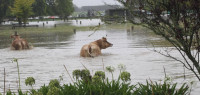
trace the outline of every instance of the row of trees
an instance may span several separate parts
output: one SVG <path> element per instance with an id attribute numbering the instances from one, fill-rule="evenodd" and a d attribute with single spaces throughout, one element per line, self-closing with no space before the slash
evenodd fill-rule
<path id="1" fill-rule="evenodd" d="M 31 16 L 32 17 L 40 16 L 51 15 L 57 15 L 62 18 L 64 19 L 68 17 L 74 10 L 72 0 L 0 0 L 0 22 L 1 22 L 6 18 L 17 18 L 19 24 L 25 23 L 27 22 L 27 18 Z"/>

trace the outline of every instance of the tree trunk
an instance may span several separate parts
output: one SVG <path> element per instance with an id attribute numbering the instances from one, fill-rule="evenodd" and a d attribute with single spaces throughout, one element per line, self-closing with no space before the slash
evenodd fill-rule
<path id="1" fill-rule="evenodd" d="M 18 22 L 21 27 L 22 25 L 22 19 L 20 18 L 18 18 Z"/>
<path id="2" fill-rule="evenodd" d="M 200 75 L 199 77 L 200 73 L 200 68 L 199 64 L 195 58 L 194 59 L 194 55 L 193 57 L 190 51 L 185 51 L 185 52 L 187 56 L 190 60 L 195 68 L 196 68 L 197 72 L 196 72 L 194 68 L 190 68 L 190 69 L 195 75 L 197 79 L 198 77 L 199 82 L 200 80 Z"/>

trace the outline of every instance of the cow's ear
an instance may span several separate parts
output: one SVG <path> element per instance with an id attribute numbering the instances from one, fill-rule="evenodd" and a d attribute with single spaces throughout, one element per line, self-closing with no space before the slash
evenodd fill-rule
<path id="1" fill-rule="evenodd" d="M 103 42 L 104 41 L 106 41 L 108 40 L 104 37 L 102 37 Z"/>
<path id="2" fill-rule="evenodd" d="M 15 32 L 15 36 L 18 36 L 18 34 L 16 30 Z"/>
<path id="3" fill-rule="evenodd" d="M 102 39 L 106 39 L 106 37 L 102 37 Z"/>

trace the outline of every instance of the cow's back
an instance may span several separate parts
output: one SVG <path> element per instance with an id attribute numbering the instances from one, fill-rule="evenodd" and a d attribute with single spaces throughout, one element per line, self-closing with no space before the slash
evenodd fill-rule
<path id="1" fill-rule="evenodd" d="M 89 50 L 88 52 L 89 48 L 88 49 L 89 45 L 90 44 L 87 44 L 82 47 L 80 52 L 80 56 L 85 57 L 90 57 L 89 52 L 88 54 Z"/>

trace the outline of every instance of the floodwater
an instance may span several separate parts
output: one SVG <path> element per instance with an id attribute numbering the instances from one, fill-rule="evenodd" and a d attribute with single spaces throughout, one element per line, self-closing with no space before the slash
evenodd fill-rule
<path id="1" fill-rule="evenodd" d="M 30 87 L 27 87 L 24 82 L 27 77 L 35 77 L 36 82 L 33 88 L 38 88 L 44 84 L 48 84 L 51 79 L 59 79 L 60 76 L 64 77 L 61 83 L 72 83 L 70 77 L 64 67 L 64 64 L 72 77 L 72 71 L 76 69 L 84 69 L 84 66 L 91 71 L 91 74 L 95 74 L 93 73 L 98 70 L 104 71 L 106 66 L 111 66 L 115 67 L 114 78 L 117 79 L 119 74 L 118 64 L 124 64 L 126 67 L 126 71 L 131 72 L 131 79 L 132 84 L 139 82 L 145 83 L 146 79 L 154 81 L 159 81 L 164 80 L 165 73 L 164 72 L 164 68 L 167 75 L 173 79 L 173 82 L 181 83 L 195 81 L 195 85 L 193 87 L 191 95 L 198 95 L 200 91 L 200 85 L 197 81 L 192 72 L 185 70 L 186 79 L 184 79 L 184 69 L 182 64 L 169 58 L 163 56 L 153 51 L 154 49 L 161 50 L 163 45 L 161 43 L 160 45 L 156 44 L 156 48 L 152 47 L 152 42 L 162 41 L 162 39 L 158 37 L 153 36 L 149 33 L 145 33 L 146 29 L 136 29 L 132 31 L 127 31 L 126 27 L 125 29 L 115 30 L 116 29 L 104 30 L 99 30 L 94 33 L 94 31 L 77 31 L 76 34 L 71 33 L 61 34 L 37 35 L 30 36 L 26 35 L 22 36 L 26 39 L 34 46 L 32 50 L 23 50 L 19 51 L 11 50 L 9 46 L 12 40 L 7 37 L 0 37 L 0 88 L 0 92 L 3 92 L 3 71 L 5 67 L 6 73 L 6 89 L 16 90 L 18 85 L 17 84 L 18 77 L 17 70 L 17 63 L 12 62 L 13 58 L 17 58 L 19 63 L 20 76 L 21 80 L 21 89 L 30 89 Z M 94 58 L 83 58 L 79 56 L 80 49 L 83 45 L 96 40 L 100 39 L 102 37 L 107 37 L 107 40 L 113 44 L 113 47 L 110 47 L 102 51 L 102 55 Z M 168 47 L 172 51 L 171 54 L 176 57 L 180 58 L 178 52 L 172 48 Z M 110 80 L 111 78 L 111 73 L 106 73 Z"/>

